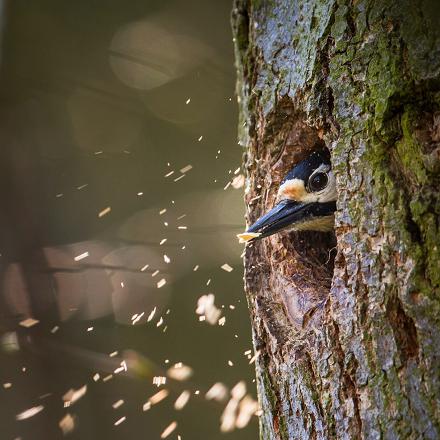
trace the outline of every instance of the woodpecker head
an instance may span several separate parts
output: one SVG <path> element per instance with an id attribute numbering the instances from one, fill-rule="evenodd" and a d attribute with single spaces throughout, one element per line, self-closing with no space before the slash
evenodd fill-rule
<path id="1" fill-rule="evenodd" d="M 290 231 L 308 230 L 321 231 L 331 231 L 334 225 L 334 213 L 336 209 L 336 197 L 337 199 L 335 177 L 331 169 L 331 164 L 328 150 L 320 150 L 312 153 L 305 159 L 293 167 L 282 181 L 279 188 L 275 207 L 256 221 L 244 234 L 237 234 L 241 241 L 249 241 L 263 238 L 283 230 Z"/>

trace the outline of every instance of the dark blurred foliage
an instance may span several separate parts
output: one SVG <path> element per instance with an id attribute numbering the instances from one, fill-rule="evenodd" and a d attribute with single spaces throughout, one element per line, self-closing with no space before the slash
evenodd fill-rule
<path id="1" fill-rule="evenodd" d="M 75 428 L 67 437 L 81 439 L 157 438 L 169 423 L 175 419 L 179 426 L 169 438 L 196 439 L 256 439 L 257 433 L 255 417 L 247 428 L 220 435 L 220 416 L 226 404 L 207 402 L 203 396 L 214 382 L 223 382 L 230 388 L 243 379 L 254 397 L 253 367 L 242 353 L 251 348 L 249 321 L 242 289 L 241 248 L 234 239 L 243 222 L 242 189 L 224 188 L 241 162 L 241 151 L 236 142 L 235 76 L 229 22 L 230 0 L 143 1 L 104 1 L 16 0 L 1 3 L 0 149 L 0 327 L 1 335 L 0 370 L 1 439 L 55 439 L 63 436 L 58 424 L 67 412 L 74 416 Z M 178 361 L 191 366 L 195 372 L 189 383 L 168 381 L 169 397 L 144 413 L 142 405 L 159 389 L 152 384 L 152 376 L 164 375 L 167 368 Z M 212 292 L 227 321 L 224 326 L 213 326 L 199 321 L 195 311 L 199 296 Z M 87 384 L 86 395 L 66 409 L 61 398 L 70 388 L 77 389 Z M 180 413 L 172 409 L 175 398 L 186 388 L 193 393 L 187 406 Z M 42 405 L 45 409 L 27 420 L 16 420 L 16 415 L 27 409 Z M 101 379 L 118 368 L 125 359 L 129 368 L 104 383 Z M 27 329 L 18 323 L 30 316 L 40 322 Z M 235 269 L 229 273 L 219 267 L 226 262 Z M 114 410 L 111 404 L 123 398 L 125 404 Z M 146 319 L 155 306 L 157 311 L 150 323 Z M 133 326 L 133 315 L 143 313 L 142 318 Z M 182 167 L 193 166 L 180 180 Z M 117 427 L 113 425 L 123 415 L 127 419 Z M 161 278 L 167 282 L 162 288 L 156 287 Z M 99 372 L 99 382 L 92 379 Z"/>

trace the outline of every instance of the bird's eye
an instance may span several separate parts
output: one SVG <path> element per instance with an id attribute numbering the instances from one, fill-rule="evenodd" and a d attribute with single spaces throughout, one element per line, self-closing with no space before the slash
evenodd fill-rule
<path id="1" fill-rule="evenodd" d="M 313 192 L 315 192 L 319 191 L 323 189 L 327 186 L 328 182 L 328 175 L 325 173 L 319 172 L 321 173 L 317 173 L 310 178 L 309 181 L 309 185 L 308 183 L 309 189 Z"/>

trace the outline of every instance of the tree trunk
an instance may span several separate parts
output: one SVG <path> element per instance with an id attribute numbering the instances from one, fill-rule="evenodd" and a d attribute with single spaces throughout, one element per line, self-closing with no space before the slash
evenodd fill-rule
<path id="1" fill-rule="evenodd" d="M 273 206 L 278 184 L 286 172 L 313 149 L 324 144 L 330 149 L 337 180 L 338 194 L 335 234 L 313 233 L 280 233 L 245 247 L 245 286 L 251 315 L 255 348 L 259 353 L 255 366 L 262 414 L 260 419 L 262 439 L 403 439 L 440 439 L 440 185 L 440 6 L 436 0 L 235 0 L 232 18 L 238 75 L 238 96 L 240 108 L 239 139 L 245 151 L 247 219 L 249 223 Z"/>

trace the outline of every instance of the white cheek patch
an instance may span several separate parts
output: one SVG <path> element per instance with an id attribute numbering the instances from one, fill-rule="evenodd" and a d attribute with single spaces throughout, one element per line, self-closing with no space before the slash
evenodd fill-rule
<path id="1" fill-rule="evenodd" d="M 303 179 L 290 179 L 283 183 L 279 188 L 277 200 L 280 201 L 285 199 L 308 203 L 318 202 L 325 203 L 337 200 L 336 183 L 335 177 L 332 171 L 327 171 L 328 179 L 328 184 L 323 190 L 316 192 L 308 192 L 304 185 Z M 320 166 L 314 173 L 323 171 Z M 325 164 L 324 167 L 329 168 Z"/>
<path id="2" fill-rule="evenodd" d="M 278 200 L 283 200 L 285 199 L 298 201 L 302 201 L 304 197 L 308 194 L 304 186 L 304 182 L 300 179 L 292 179 L 286 181 L 279 187 L 278 196 Z"/>

